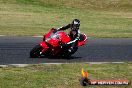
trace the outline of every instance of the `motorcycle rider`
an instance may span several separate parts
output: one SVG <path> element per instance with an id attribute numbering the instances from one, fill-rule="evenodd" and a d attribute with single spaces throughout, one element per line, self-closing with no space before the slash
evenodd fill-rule
<path id="1" fill-rule="evenodd" d="M 71 23 L 65 26 L 58 28 L 57 31 L 66 30 L 66 29 L 70 29 L 70 31 L 69 35 L 71 39 L 71 41 L 67 43 L 62 45 L 62 47 L 64 47 L 70 45 L 71 46 L 68 51 L 71 52 L 73 51 L 76 46 L 79 39 L 80 33 L 80 28 L 79 30 L 80 24 L 80 20 L 78 19 L 74 19 Z"/>

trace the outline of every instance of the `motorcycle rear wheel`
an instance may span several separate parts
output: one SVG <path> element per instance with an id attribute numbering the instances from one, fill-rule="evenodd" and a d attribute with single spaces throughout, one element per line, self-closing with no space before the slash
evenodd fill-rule
<path id="1" fill-rule="evenodd" d="M 36 58 L 41 56 L 40 52 L 41 52 L 43 48 L 41 47 L 43 46 L 37 45 L 30 51 L 30 57 L 32 58 Z"/>

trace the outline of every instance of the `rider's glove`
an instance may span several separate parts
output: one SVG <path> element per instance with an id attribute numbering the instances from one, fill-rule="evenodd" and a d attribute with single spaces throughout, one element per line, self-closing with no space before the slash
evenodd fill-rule
<path id="1" fill-rule="evenodd" d="M 57 31 L 57 29 L 54 29 L 53 33 L 56 33 Z"/>

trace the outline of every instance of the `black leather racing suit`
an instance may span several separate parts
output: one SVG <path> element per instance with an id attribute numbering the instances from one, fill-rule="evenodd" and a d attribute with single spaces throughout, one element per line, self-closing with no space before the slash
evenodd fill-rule
<path id="1" fill-rule="evenodd" d="M 71 39 L 71 41 L 67 43 L 67 44 L 71 46 L 71 48 L 70 48 L 72 52 L 72 49 L 77 46 L 77 43 L 79 39 L 80 33 L 80 32 L 79 28 L 74 28 L 73 29 L 72 24 L 68 24 L 68 25 L 58 28 L 57 30 L 65 30 L 70 28 L 70 32 L 69 35 Z"/>

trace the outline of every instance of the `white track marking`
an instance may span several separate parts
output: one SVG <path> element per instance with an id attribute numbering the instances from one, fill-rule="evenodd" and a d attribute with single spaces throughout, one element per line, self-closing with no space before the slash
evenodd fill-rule
<path id="1" fill-rule="evenodd" d="M 33 65 L 31 64 L 9 64 L 7 65 L 0 65 L 0 67 L 4 67 L 2 68 L 7 67 L 11 67 L 9 66 L 16 67 L 26 67 L 30 65 Z M 112 63 L 119 64 L 126 63 L 124 62 L 84 62 L 84 64 L 111 64 Z M 57 64 L 55 65 L 60 64 L 82 64 L 80 63 L 38 63 L 41 64 Z M 82 63 L 83 63 L 83 62 L 82 61 Z"/>

